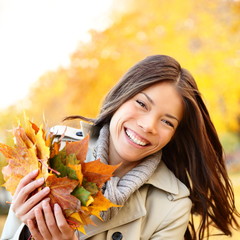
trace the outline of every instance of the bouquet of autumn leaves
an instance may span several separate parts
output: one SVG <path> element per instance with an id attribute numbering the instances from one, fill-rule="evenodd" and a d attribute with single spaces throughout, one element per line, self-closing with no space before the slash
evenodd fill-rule
<path id="1" fill-rule="evenodd" d="M 73 228 L 85 233 L 84 226 L 90 224 L 94 224 L 89 216 L 94 215 L 101 219 L 100 212 L 108 210 L 111 207 L 120 207 L 111 202 L 103 196 L 101 189 L 105 182 L 109 180 L 115 170 L 119 166 L 112 166 L 101 163 L 100 159 L 90 162 L 85 162 L 88 147 L 89 135 L 82 140 L 74 142 L 67 142 L 64 148 L 60 150 L 60 142 L 53 142 L 54 135 L 47 135 L 42 127 L 40 127 L 28 120 L 24 120 L 23 124 L 13 130 L 14 140 L 15 144 L 13 148 L 7 145 L 0 143 L 0 151 L 6 157 L 8 164 L 2 170 L 3 176 L 5 181 L 4 186 L 13 195 L 20 180 L 27 174 L 35 169 L 39 169 L 39 174 L 37 178 L 43 177 L 46 180 L 44 185 L 50 188 L 49 198 L 51 207 L 57 202 L 61 207 L 70 226 Z"/>

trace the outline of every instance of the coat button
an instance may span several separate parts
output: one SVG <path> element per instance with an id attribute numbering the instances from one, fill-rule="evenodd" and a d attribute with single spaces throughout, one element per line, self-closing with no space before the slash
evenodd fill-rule
<path id="1" fill-rule="evenodd" d="M 113 232 L 112 239 L 115 240 L 120 240 L 124 237 L 123 236 L 121 232 L 115 232 L 114 234 Z"/>

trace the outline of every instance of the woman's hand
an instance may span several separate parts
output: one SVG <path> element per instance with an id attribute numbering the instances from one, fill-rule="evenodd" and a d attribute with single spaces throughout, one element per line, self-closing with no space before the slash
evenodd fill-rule
<path id="1" fill-rule="evenodd" d="M 35 217 L 34 212 L 35 207 L 41 208 L 41 200 L 46 199 L 46 201 L 50 201 L 46 197 L 48 194 L 50 190 L 48 187 L 46 187 L 40 191 L 34 194 L 31 194 L 44 183 L 44 179 L 43 178 L 37 179 L 39 180 L 34 180 L 38 174 L 38 170 L 36 170 L 24 176 L 21 180 L 15 192 L 12 202 L 12 209 L 15 213 L 15 214 L 20 220 L 26 224 L 27 223 L 27 219 L 32 219 Z"/>
<path id="2" fill-rule="evenodd" d="M 27 224 L 32 236 L 35 240 L 42 240 L 46 239 L 51 240 L 76 240 L 78 239 L 76 235 L 74 234 L 74 230 L 71 228 L 67 222 L 59 205 L 57 204 L 54 205 L 54 210 L 51 209 L 49 202 L 44 200 L 42 203 L 42 207 L 36 207 L 34 211 L 35 215 L 36 222 L 30 219 L 27 222 Z"/>

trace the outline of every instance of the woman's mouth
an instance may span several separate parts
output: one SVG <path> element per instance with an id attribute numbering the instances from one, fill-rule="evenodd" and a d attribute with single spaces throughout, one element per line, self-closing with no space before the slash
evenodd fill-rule
<path id="1" fill-rule="evenodd" d="M 145 140 L 142 138 L 141 138 L 132 131 L 128 129 L 125 129 L 126 134 L 131 141 L 136 144 L 140 146 L 145 146 L 149 144 L 149 142 Z"/>

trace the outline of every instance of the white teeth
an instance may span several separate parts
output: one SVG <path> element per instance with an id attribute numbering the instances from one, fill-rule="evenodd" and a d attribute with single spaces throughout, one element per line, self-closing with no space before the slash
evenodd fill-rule
<path id="1" fill-rule="evenodd" d="M 139 145 L 144 146 L 148 144 L 144 142 L 143 142 L 135 137 L 132 133 L 127 130 L 126 129 L 126 133 L 131 140 L 135 143 Z"/>

